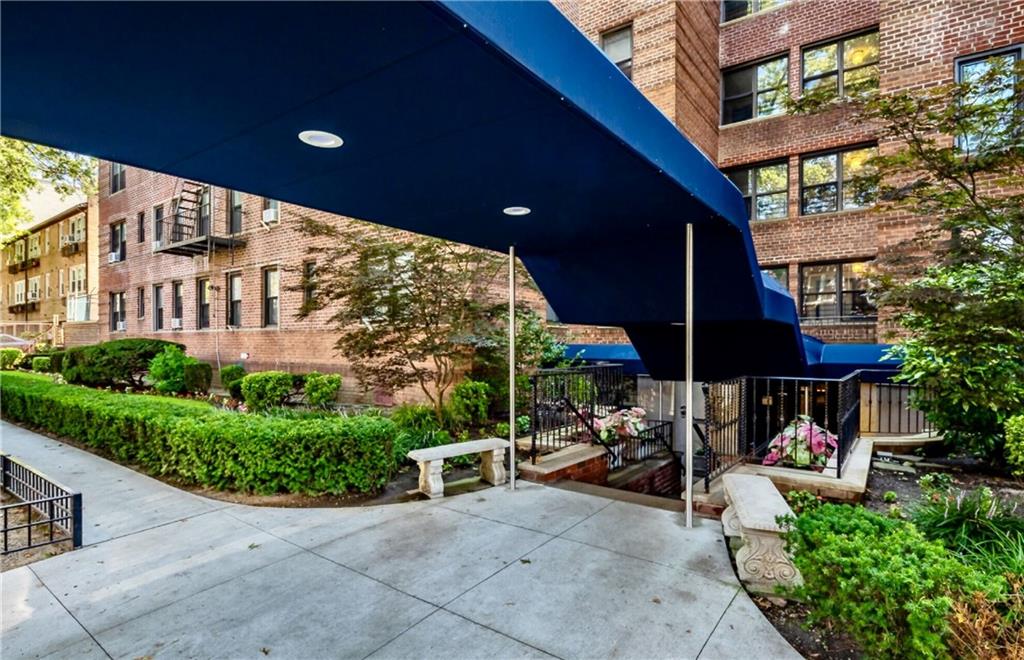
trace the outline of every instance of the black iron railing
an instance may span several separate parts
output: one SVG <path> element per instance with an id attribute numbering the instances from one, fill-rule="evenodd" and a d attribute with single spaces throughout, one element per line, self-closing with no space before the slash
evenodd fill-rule
<path id="1" fill-rule="evenodd" d="M 82 546 L 82 494 L 51 480 L 41 473 L 9 456 L 0 454 L 0 471 L 2 475 L 2 488 L 22 501 L 2 506 L 2 553 L 4 554 L 70 540 L 75 548 Z M 25 509 L 25 523 L 16 523 L 12 520 L 17 509 Z M 23 542 L 17 532 L 25 530 Z"/>
<path id="2" fill-rule="evenodd" d="M 776 377 L 748 377 L 707 384 L 705 388 L 705 426 L 702 447 L 706 465 L 705 490 L 709 490 L 711 480 L 739 462 L 754 462 L 781 467 L 810 469 L 841 478 L 846 459 L 860 431 L 860 375 L 856 372 L 842 379 L 815 379 Z M 795 440 L 795 444 L 803 444 L 799 453 L 785 450 L 792 442 L 784 436 L 795 433 L 817 441 Z"/>
<path id="3" fill-rule="evenodd" d="M 621 365 L 610 364 L 562 369 L 537 370 L 530 378 L 532 397 L 531 442 L 530 456 L 533 463 L 541 452 L 561 449 L 574 444 L 592 441 L 597 436 L 591 421 L 624 407 L 626 401 L 635 399 L 635 392 L 623 374 Z"/>
<path id="4" fill-rule="evenodd" d="M 902 435 L 933 434 L 933 429 L 925 414 L 914 406 L 915 401 L 928 398 L 930 393 L 919 391 L 909 384 L 888 382 L 887 375 L 880 375 L 865 371 L 862 375 L 861 400 L 862 407 L 861 420 L 863 433 L 883 435 Z"/>
<path id="5" fill-rule="evenodd" d="M 648 420 L 645 428 L 633 436 L 619 439 L 616 444 L 611 445 L 608 453 L 609 459 L 609 469 L 613 470 L 622 467 L 631 462 L 641 461 L 672 450 L 672 422 L 667 420 Z"/>

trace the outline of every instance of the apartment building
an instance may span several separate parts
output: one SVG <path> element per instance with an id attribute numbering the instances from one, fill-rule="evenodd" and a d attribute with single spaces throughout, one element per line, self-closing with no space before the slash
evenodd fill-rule
<path id="1" fill-rule="evenodd" d="M 949 83 L 992 58 L 1019 59 L 1024 38 L 1024 4 L 1011 0 L 752 0 L 684 2 L 563 2 L 559 6 L 733 181 L 746 197 L 757 254 L 763 269 L 780 280 L 796 299 L 804 331 L 829 342 L 885 342 L 892 320 L 880 315 L 866 287 L 866 274 L 874 261 L 920 230 L 923 220 L 902 213 L 874 211 L 870 199 L 859 199 L 846 184 L 878 148 L 884 149 L 870 127 L 856 123 L 849 110 L 836 110 L 816 116 L 787 116 L 782 100 L 785 95 L 796 97 L 804 90 L 824 86 L 843 96 L 864 88 L 894 91 Z"/>
<path id="2" fill-rule="evenodd" d="M 98 236 L 99 218 L 97 199 L 91 198 L 86 202 L 74 204 L 54 215 L 30 226 L 4 244 L 4 270 L 0 272 L 0 294 L 4 298 L 0 310 L 0 331 L 21 336 L 37 336 L 61 343 L 68 340 L 84 343 L 97 340 L 94 328 L 97 311 L 96 302 L 99 289 L 98 266 Z"/>
<path id="3" fill-rule="evenodd" d="M 331 310 L 321 310 L 299 320 L 298 313 L 306 299 L 316 294 L 315 280 L 316 260 L 307 253 L 313 242 L 298 230 L 304 218 L 344 222 L 348 219 L 254 195 L 190 181 L 116 163 L 101 162 L 99 176 L 101 277 L 100 330 L 102 340 L 131 336 L 160 338 L 185 344 L 189 353 L 214 365 L 242 364 L 249 370 L 277 369 L 295 372 L 333 372 L 343 374 L 343 398 L 382 405 L 421 397 L 416 387 L 400 393 L 362 391 L 351 372 L 351 362 L 334 350 L 337 334 L 330 326 Z M 545 306 L 538 295 L 524 292 L 524 300 L 542 313 Z M 505 296 L 503 287 L 495 295 Z"/>
<path id="4" fill-rule="evenodd" d="M 845 109 L 811 117 L 786 115 L 781 98 L 824 85 L 843 95 L 857 89 L 893 90 L 951 82 L 967 68 L 992 56 L 1019 58 L 1024 40 L 1024 4 L 1010 0 L 924 0 L 910 4 L 893 0 L 744 0 L 676 2 L 669 0 L 558 1 L 557 5 L 671 121 L 734 181 L 746 198 L 761 267 L 786 285 L 797 301 L 805 331 L 831 342 L 884 342 L 875 305 L 866 288 L 865 274 L 875 259 L 918 230 L 921 218 L 872 210 L 872 200 L 859 198 L 843 187 L 879 145 L 870 127 L 857 124 Z M 191 353 L 216 364 L 243 362 L 252 367 L 349 372 L 346 359 L 335 354 L 328 310 L 298 321 L 304 273 L 316 272 L 297 227 L 300 217 L 318 212 L 113 163 L 100 164 L 100 326 L 103 336 L 156 336 L 186 343 Z M 550 325 L 565 342 L 626 343 L 621 329 L 562 325 L 549 313 Z M 371 393 L 372 400 L 388 402 L 391 393 Z"/>

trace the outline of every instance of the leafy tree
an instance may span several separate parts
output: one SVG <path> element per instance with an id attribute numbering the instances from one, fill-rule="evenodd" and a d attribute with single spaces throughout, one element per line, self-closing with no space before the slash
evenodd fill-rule
<path id="1" fill-rule="evenodd" d="M 94 159 L 53 148 L 0 136 L 0 239 L 7 238 L 16 231 L 19 223 L 31 219 L 23 201 L 28 193 L 39 189 L 43 183 L 49 184 L 63 197 L 78 193 L 92 193 L 95 188 L 96 164 Z"/>
<path id="2" fill-rule="evenodd" d="M 392 391 L 418 385 L 432 405 L 438 420 L 443 420 L 445 400 L 455 382 L 469 364 L 479 338 L 487 332 L 492 308 L 499 304 L 494 295 L 503 282 L 508 262 L 503 255 L 349 220 L 325 221 L 305 218 L 301 232 L 315 244 L 309 250 L 316 258 L 316 295 L 301 308 L 300 318 L 322 308 L 332 311 L 331 322 L 340 335 L 335 348 L 352 360 L 355 373 L 362 385 Z M 296 288 L 305 288 L 309 281 Z"/>
<path id="3" fill-rule="evenodd" d="M 996 57 L 970 68 L 958 83 L 924 89 L 875 94 L 848 101 L 859 106 L 856 121 L 877 127 L 881 153 L 870 161 L 871 171 L 855 182 L 859 192 L 878 192 L 878 209 L 931 218 L 927 227 L 878 259 L 876 281 L 880 304 L 895 312 L 903 333 L 892 353 L 903 360 L 899 379 L 918 387 L 915 403 L 956 448 L 993 459 L 1002 454 L 1005 419 L 1024 410 L 1024 127 L 1019 81 L 1024 79 L 1024 66 Z M 831 108 L 836 101 L 810 93 L 793 105 L 798 112 L 815 112 Z"/>

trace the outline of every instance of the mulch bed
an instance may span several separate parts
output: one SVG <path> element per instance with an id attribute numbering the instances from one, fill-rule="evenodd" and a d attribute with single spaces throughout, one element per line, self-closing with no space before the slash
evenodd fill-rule
<path id="1" fill-rule="evenodd" d="M 824 624 L 812 627 L 807 623 L 808 609 L 804 604 L 789 600 L 782 606 L 774 604 L 767 598 L 752 595 L 752 599 L 766 617 L 789 644 L 805 658 L 827 658 L 831 660 L 855 660 L 865 657 L 854 641 L 840 631 Z"/>
<path id="2" fill-rule="evenodd" d="M 0 556 L 0 573 L 63 553 L 72 549 L 72 543 L 69 539 L 56 543 L 29 549 L 16 551 Z M 8 511 L 7 522 L 11 527 L 28 523 L 27 507 L 14 507 Z M 8 533 L 8 547 L 13 548 L 26 545 L 28 538 L 28 529 L 21 529 Z M 35 541 L 42 537 L 47 537 L 49 533 L 49 525 L 45 524 L 33 525 L 32 532 Z M 0 505 L 14 504 L 21 501 L 6 491 L 0 490 Z M 44 518 L 40 514 L 33 512 L 32 520 Z"/>

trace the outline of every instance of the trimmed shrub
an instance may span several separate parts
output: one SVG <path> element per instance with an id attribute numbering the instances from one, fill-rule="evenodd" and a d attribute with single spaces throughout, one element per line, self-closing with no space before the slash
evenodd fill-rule
<path id="1" fill-rule="evenodd" d="M 394 472 L 395 424 L 387 418 L 375 415 L 357 416 L 326 415 L 282 416 L 247 415 L 218 410 L 202 401 L 103 391 L 54 383 L 47 377 L 34 374 L 13 374 L 2 379 L 3 418 L 36 426 L 61 436 L 69 437 L 113 455 L 119 461 L 132 463 L 156 475 L 174 475 L 188 482 L 220 488 L 262 493 L 295 492 L 310 494 L 379 491 Z"/>
<path id="2" fill-rule="evenodd" d="M 487 420 L 490 397 L 492 388 L 485 382 L 465 379 L 454 387 L 448 406 L 451 419 L 454 424 L 460 427 L 483 423 Z"/>
<path id="3" fill-rule="evenodd" d="M 305 395 L 308 404 L 315 407 L 325 407 L 336 400 L 337 394 L 341 387 L 342 379 L 340 375 L 334 374 L 321 374 L 317 372 L 311 372 L 305 376 Z"/>
<path id="4" fill-rule="evenodd" d="M 20 349 L 14 348 L 0 348 L 0 370 L 13 370 L 21 360 L 24 354 Z"/>
<path id="5" fill-rule="evenodd" d="M 155 389 L 164 393 L 180 393 L 185 391 L 185 369 L 187 364 L 199 362 L 194 358 L 186 356 L 185 352 L 176 346 L 171 345 L 164 348 L 163 352 L 154 357 L 149 363 L 149 375 L 154 384 Z"/>
<path id="6" fill-rule="evenodd" d="M 102 343 L 90 346 L 73 348 L 66 351 L 62 371 L 64 378 L 70 383 L 102 387 L 123 384 L 143 386 L 142 377 L 147 372 L 152 359 L 163 352 L 166 346 L 175 346 L 183 351 L 185 346 L 162 340 L 137 338 L 127 338 Z"/>
<path id="7" fill-rule="evenodd" d="M 1019 476 L 1024 476 L 1024 415 L 1019 415 L 1010 418 L 1005 424 L 1005 431 L 1006 439 L 1005 448 L 1006 460 L 1014 475 Z"/>
<path id="8" fill-rule="evenodd" d="M 47 373 L 51 371 L 51 358 L 47 356 L 32 357 L 31 365 L 32 371 L 43 373 Z"/>
<path id="9" fill-rule="evenodd" d="M 246 375 L 241 381 L 241 392 L 246 406 L 252 411 L 265 411 L 271 408 L 281 406 L 294 391 L 294 381 L 293 374 L 279 371 L 266 371 Z"/>
<path id="10" fill-rule="evenodd" d="M 395 444 L 396 462 L 404 462 L 408 452 L 417 449 L 445 444 L 452 442 L 451 436 L 442 429 L 433 407 L 421 404 L 404 404 L 391 409 L 390 418 L 395 424 L 398 430 L 398 437 Z"/>
<path id="11" fill-rule="evenodd" d="M 51 371 L 55 373 L 60 373 L 62 369 L 64 355 L 64 351 L 54 351 L 49 355 L 51 362 Z"/>
<path id="12" fill-rule="evenodd" d="M 790 526 L 785 536 L 787 546 L 803 576 L 804 584 L 793 590 L 793 595 L 807 603 L 813 620 L 829 620 L 856 639 L 870 658 L 948 658 L 949 617 L 954 603 L 968 599 L 978 592 L 996 599 L 1005 590 L 1005 581 L 985 575 L 959 561 L 938 542 L 928 541 L 914 525 L 902 520 L 884 517 L 861 507 L 825 504 L 788 521 Z"/>
<path id="13" fill-rule="evenodd" d="M 221 386 L 228 391 L 231 397 L 235 399 L 242 399 L 241 388 L 241 381 L 246 374 L 244 367 L 240 365 L 228 365 L 221 368 L 220 373 Z"/>
<path id="14" fill-rule="evenodd" d="M 212 380 L 212 365 L 203 362 L 196 361 L 184 364 L 184 386 L 186 392 L 205 394 L 209 392 Z"/>

